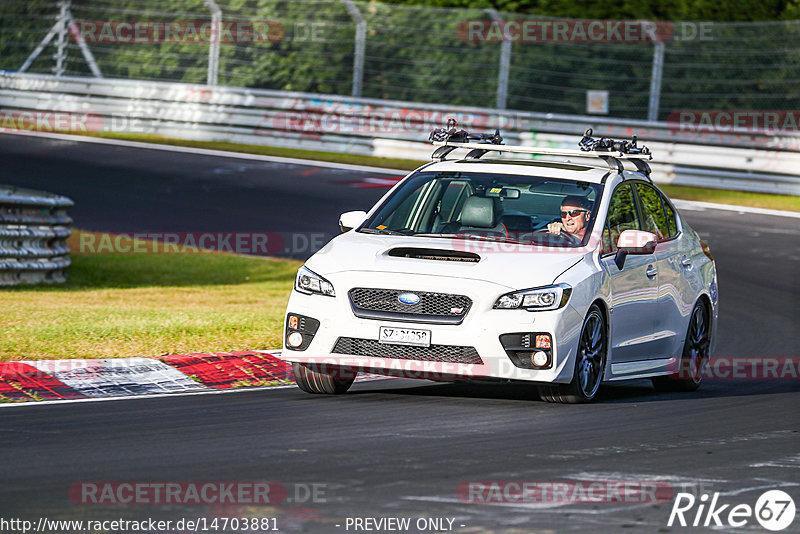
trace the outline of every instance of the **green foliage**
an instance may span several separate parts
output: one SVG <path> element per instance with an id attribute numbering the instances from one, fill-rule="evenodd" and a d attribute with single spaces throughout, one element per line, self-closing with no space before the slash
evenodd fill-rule
<path id="1" fill-rule="evenodd" d="M 728 22 L 782 20 L 797 20 L 800 6 L 796 0 L 622 0 L 611 2 L 599 2 L 595 0 L 383 0 L 387 3 L 410 5 L 424 5 L 434 7 L 485 8 L 491 7 L 501 11 L 551 17 L 598 19 L 640 19 L 682 21 L 705 21 Z"/>
<path id="2" fill-rule="evenodd" d="M 276 261 L 207 252 L 195 252 L 183 254 L 74 254 L 67 284 L 63 286 L 38 286 L 44 291 L 66 289 L 152 287 L 157 286 L 174 287 L 245 284 L 291 280 L 298 266 L 294 261 Z"/>
<path id="3" fill-rule="evenodd" d="M 546 17 L 611 20 L 644 19 L 667 21 L 734 21 L 800 18 L 799 0 L 664 0 L 621 0 L 614 2 L 547 0 L 391 0 L 387 3 L 355 2 L 367 26 L 362 97 L 485 107 L 495 107 L 502 43 L 465 37 L 464 24 L 476 20 L 489 24 L 491 17 L 484 9 L 495 6 L 504 20 L 536 21 Z M 800 22 L 775 22 L 714 24 L 674 23 L 678 38 L 666 41 L 659 119 L 665 120 L 672 112 L 689 109 L 795 110 L 800 92 L 796 81 L 800 75 Z M 326 94 L 350 95 L 352 91 L 356 24 L 340 0 L 217 0 L 227 22 L 267 22 L 271 39 L 220 43 L 219 83 L 223 85 Z M 507 109 L 574 114 L 586 113 L 586 90 L 597 89 L 610 91 L 610 116 L 637 119 L 647 118 L 653 57 L 653 43 L 578 42 L 512 42 Z M 204 83 L 207 77 L 208 41 L 133 43 L 88 43 L 106 77 Z M 15 71 L 54 23 L 58 6 L 43 0 L 5 0 L 0 15 L 0 68 Z M 210 21 L 210 11 L 198 0 L 72 0 L 72 13 L 78 21 Z M 86 75 L 90 72 L 74 40 L 68 46 L 67 75 Z M 53 72 L 52 43 L 32 65 L 30 72 Z M 692 32 L 692 40 L 680 38 Z"/>

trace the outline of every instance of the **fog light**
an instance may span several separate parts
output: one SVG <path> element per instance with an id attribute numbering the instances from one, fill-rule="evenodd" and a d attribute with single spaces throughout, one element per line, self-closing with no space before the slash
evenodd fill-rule
<path id="1" fill-rule="evenodd" d="M 302 335 L 298 332 L 293 332 L 288 335 L 287 340 L 287 345 L 293 348 L 299 347 L 303 343 L 303 339 Z"/>
<path id="2" fill-rule="evenodd" d="M 293 315 L 290 315 L 288 319 L 288 326 L 290 329 L 297 330 L 298 328 L 298 317 Z"/>
<path id="3" fill-rule="evenodd" d="M 536 335 L 535 342 L 535 348 L 540 349 L 551 349 L 551 340 L 549 334 L 540 334 Z"/>
<path id="4" fill-rule="evenodd" d="M 548 354 L 542 351 L 537 351 L 532 356 L 532 360 L 533 364 L 539 367 L 542 367 L 546 365 L 548 361 Z"/>

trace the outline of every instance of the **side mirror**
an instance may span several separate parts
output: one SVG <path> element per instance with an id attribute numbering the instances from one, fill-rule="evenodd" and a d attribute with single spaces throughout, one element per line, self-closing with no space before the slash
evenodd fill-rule
<path id="1" fill-rule="evenodd" d="M 621 271 L 623 269 L 626 257 L 630 254 L 635 255 L 641 255 L 654 254 L 658 237 L 653 233 L 639 230 L 625 230 L 618 236 L 617 247 L 618 248 L 614 262 Z"/>
<path id="2" fill-rule="evenodd" d="M 363 211 L 351 211 L 340 214 L 339 223 L 341 232 L 346 232 L 361 225 L 365 220 L 367 216 L 367 213 Z"/>

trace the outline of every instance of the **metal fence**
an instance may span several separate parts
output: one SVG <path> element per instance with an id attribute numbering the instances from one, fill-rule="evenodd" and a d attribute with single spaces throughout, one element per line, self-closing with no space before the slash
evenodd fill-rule
<path id="1" fill-rule="evenodd" d="M 65 211 L 74 204 L 71 200 L 62 196 L 10 186 L 0 185 L 0 286 L 42 283 L 63 283 L 66 279 L 66 269 L 71 263 L 66 239 L 70 236 L 72 220 Z"/>
<path id="2" fill-rule="evenodd" d="M 591 127 L 596 135 L 614 137 L 637 135 L 655 152 L 654 180 L 679 184 L 800 195 L 800 135 L 783 135 L 719 133 L 682 129 L 673 124 L 579 116 L 568 116 L 325 95 L 171 83 L 0 73 L 0 131 L 18 129 L 55 131 L 153 134 L 176 138 L 275 146 L 399 158 L 428 159 L 432 148 L 426 141 L 430 130 L 443 125 L 449 116 L 456 118 L 462 128 L 484 132 L 500 127 L 507 143 L 558 148 L 574 148 L 586 128 Z"/>
<path id="3" fill-rule="evenodd" d="M 4 0 L 0 13 L 0 69 L 62 75 L 187 82 L 467 106 L 584 115 L 588 108 L 611 117 L 659 121 L 683 110 L 796 110 L 800 75 L 800 21 L 745 23 L 676 23 L 643 21 L 557 20 L 479 9 L 447 9 L 339 0 Z"/>

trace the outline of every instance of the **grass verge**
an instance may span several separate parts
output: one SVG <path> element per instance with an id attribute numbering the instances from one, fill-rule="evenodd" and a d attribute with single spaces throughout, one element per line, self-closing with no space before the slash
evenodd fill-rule
<path id="1" fill-rule="evenodd" d="M 670 198 L 717 203 L 787 211 L 800 211 L 800 196 L 767 194 L 738 191 L 663 184 L 657 184 Z"/>
<path id="2" fill-rule="evenodd" d="M 249 145 L 225 142 L 186 140 L 143 134 L 97 133 L 84 134 L 107 138 L 164 144 L 171 145 L 287 157 L 406 170 L 410 171 L 428 162 L 415 160 L 377 157 L 274 147 L 258 145 Z M 658 184 L 671 198 L 701 201 L 789 211 L 800 211 L 800 196 L 770 194 L 663 184 Z"/>
<path id="3" fill-rule="evenodd" d="M 239 256 L 223 253 L 197 251 L 181 254 L 83 254 L 73 252 L 68 283 L 58 286 L 21 287 L 4 290 L 0 307 L 0 360 L 126 357 L 205 352 L 273 349 L 280 346 L 284 311 L 299 261 Z M 77 243 L 72 242 L 71 249 L 77 251 Z"/>

